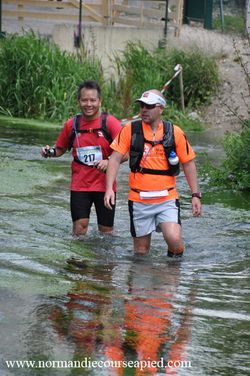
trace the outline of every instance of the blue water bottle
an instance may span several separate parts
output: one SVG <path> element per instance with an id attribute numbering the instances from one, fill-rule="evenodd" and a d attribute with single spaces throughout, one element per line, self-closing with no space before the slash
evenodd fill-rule
<path id="1" fill-rule="evenodd" d="M 179 159 L 178 157 L 174 151 L 171 151 L 169 155 L 169 156 L 168 160 L 170 165 L 177 165 L 179 163 Z"/>

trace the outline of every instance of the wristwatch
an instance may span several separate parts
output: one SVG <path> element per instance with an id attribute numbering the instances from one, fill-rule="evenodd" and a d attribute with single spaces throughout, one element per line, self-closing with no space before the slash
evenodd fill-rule
<path id="1" fill-rule="evenodd" d="M 202 198 L 200 197 L 202 197 L 200 192 L 195 192 L 194 194 L 193 192 L 191 196 L 193 197 L 191 198 L 196 197 L 200 199 Z"/>

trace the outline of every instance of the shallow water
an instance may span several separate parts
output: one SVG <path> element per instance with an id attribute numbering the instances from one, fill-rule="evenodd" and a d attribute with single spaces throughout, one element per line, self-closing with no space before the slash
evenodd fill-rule
<path id="1" fill-rule="evenodd" d="M 0 350 L 1 355 L 0 376 L 17 375 L 108 375 L 221 375 L 250 375 L 250 345 L 249 224 L 249 197 L 237 194 L 211 190 L 203 183 L 203 216 L 198 219 L 191 216 L 189 193 L 183 176 L 178 177 L 178 185 L 182 200 L 182 219 L 186 250 L 181 262 L 167 259 L 165 245 L 160 234 L 154 234 L 150 255 L 143 257 L 133 256 L 127 207 L 127 165 L 122 165 L 119 177 L 115 236 L 102 236 L 96 232 L 95 216 L 93 211 L 89 232 L 85 240 L 72 239 L 69 205 L 70 155 L 65 156 L 57 160 L 41 160 L 39 153 L 40 146 L 48 142 L 52 144 L 59 131 L 47 131 L 2 125 L 0 141 L 1 179 L 0 183 L 1 211 L 0 240 L 0 329 L 1 333 Z M 189 135 L 197 152 L 207 151 L 211 158 L 217 159 L 223 153 L 215 136 L 206 133 L 199 135 Z M 159 361 L 158 369 L 146 367 L 142 370 L 136 367 L 136 360 Z M 107 367 L 106 361 L 134 362 L 119 369 Z M 7 365 L 6 361 L 30 361 L 35 363 L 11 364 Z M 176 368 L 166 367 L 168 361 L 176 361 L 175 365 L 184 365 Z"/>

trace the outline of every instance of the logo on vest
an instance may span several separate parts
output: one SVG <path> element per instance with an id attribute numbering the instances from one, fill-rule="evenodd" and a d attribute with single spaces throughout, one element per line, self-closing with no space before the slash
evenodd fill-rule
<path id="1" fill-rule="evenodd" d="M 98 137 L 104 137 L 103 133 L 101 132 L 103 131 L 98 131 L 97 133 Z"/>
<path id="2" fill-rule="evenodd" d="M 146 155 L 150 152 L 150 147 L 148 145 L 144 144 L 144 150 L 143 154 Z"/>

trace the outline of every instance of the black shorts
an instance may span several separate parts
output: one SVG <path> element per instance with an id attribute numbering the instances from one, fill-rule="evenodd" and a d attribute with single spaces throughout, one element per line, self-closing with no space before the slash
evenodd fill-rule
<path id="1" fill-rule="evenodd" d="M 70 201 L 71 215 L 73 222 L 79 219 L 89 218 L 91 210 L 92 204 L 94 203 L 95 208 L 97 216 L 97 224 L 109 227 L 113 227 L 114 222 L 115 208 L 115 204 L 112 210 L 108 209 L 104 206 L 104 192 L 71 191 Z"/>

